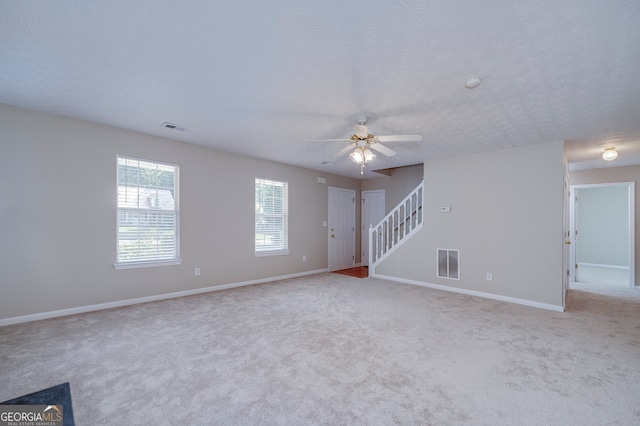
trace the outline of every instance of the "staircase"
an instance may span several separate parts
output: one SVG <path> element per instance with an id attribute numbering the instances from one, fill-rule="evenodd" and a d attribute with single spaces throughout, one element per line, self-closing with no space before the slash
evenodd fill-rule
<path id="1" fill-rule="evenodd" d="M 383 219 L 377 225 L 369 227 L 369 265 L 370 275 L 374 274 L 376 265 L 388 256 L 423 227 L 423 216 L 424 182 L 422 182 Z"/>

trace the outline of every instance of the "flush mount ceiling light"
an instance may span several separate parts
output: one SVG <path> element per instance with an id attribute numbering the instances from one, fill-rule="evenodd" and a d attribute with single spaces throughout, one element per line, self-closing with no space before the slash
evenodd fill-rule
<path id="1" fill-rule="evenodd" d="M 611 148 L 605 148 L 605 150 L 602 155 L 602 158 L 606 161 L 611 161 L 617 158 L 618 154 L 614 147 L 609 147 Z"/>
<path id="2" fill-rule="evenodd" d="M 477 88 L 480 84 L 481 83 L 481 79 L 477 77 L 473 78 L 471 78 L 466 81 L 465 83 L 465 87 L 469 89 L 473 89 Z"/>

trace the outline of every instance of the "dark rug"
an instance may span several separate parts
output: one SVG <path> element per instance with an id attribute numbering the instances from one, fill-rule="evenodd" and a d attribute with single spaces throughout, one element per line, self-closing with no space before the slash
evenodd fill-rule
<path id="1" fill-rule="evenodd" d="M 0 405 L 62 405 L 63 409 L 63 426 L 75 426 L 73 415 L 70 386 L 68 382 L 55 386 L 0 403 Z"/>

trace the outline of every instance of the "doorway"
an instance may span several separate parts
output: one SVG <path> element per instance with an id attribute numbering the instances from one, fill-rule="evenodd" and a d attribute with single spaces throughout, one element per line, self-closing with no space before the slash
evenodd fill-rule
<path id="1" fill-rule="evenodd" d="M 361 253 L 362 251 L 361 264 L 364 266 L 368 266 L 369 260 L 369 241 L 370 235 L 369 231 L 370 225 L 376 225 L 385 217 L 385 191 L 383 190 L 362 191 L 361 226 L 362 224 L 361 239 Z"/>
<path id="2" fill-rule="evenodd" d="M 635 284 L 635 238 L 634 223 L 635 219 L 634 182 L 575 185 L 571 185 L 571 235 L 572 239 L 571 252 L 570 277 L 572 282 L 576 282 L 633 288 Z"/>
<path id="3" fill-rule="evenodd" d="M 343 189 L 339 188 L 329 187 L 329 200 L 328 247 L 329 271 L 339 270 L 354 267 L 355 263 L 355 190 Z"/>
<path id="4" fill-rule="evenodd" d="M 563 238 L 564 242 L 563 251 L 562 304 L 563 310 L 566 306 L 566 299 L 569 288 L 570 275 L 571 253 L 571 239 L 570 222 L 571 196 L 570 181 L 566 164 L 564 170 L 563 204 Z"/>

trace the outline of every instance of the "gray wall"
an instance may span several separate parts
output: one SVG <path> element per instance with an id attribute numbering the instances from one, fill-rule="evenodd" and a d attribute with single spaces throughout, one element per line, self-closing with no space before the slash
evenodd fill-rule
<path id="1" fill-rule="evenodd" d="M 424 165 L 425 197 L 424 228 L 376 269 L 377 273 L 425 283 L 440 285 L 562 307 L 563 211 L 563 142 L 560 141 L 433 161 Z M 436 248 L 459 249 L 461 279 L 457 281 L 437 278 L 436 267 Z M 440 206 L 451 206 L 451 213 L 440 213 Z M 487 272 L 493 273 L 493 281 L 485 281 Z"/>
<path id="2" fill-rule="evenodd" d="M 634 166 L 612 167 L 598 169 L 574 171 L 570 171 L 570 181 L 571 185 L 586 184 L 625 182 L 635 182 L 635 193 L 634 195 L 636 212 L 640 212 L 640 165 Z M 636 284 L 640 283 L 640 249 L 640 234 L 637 230 L 640 230 L 640 215 L 636 214 L 634 220 L 636 232 L 635 235 L 635 280 Z"/>
<path id="3" fill-rule="evenodd" d="M 627 187 L 615 186 L 602 187 L 582 188 L 577 189 L 578 206 L 577 227 L 580 239 L 576 243 L 576 259 L 578 263 L 587 263 L 629 267 L 629 199 Z"/>
<path id="4" fill-rule="evenodd" d="M 361 191 L 378 190 L 385 190 L 385 213 L 387 214 L 414 189 L 423 180 L 424 172 L 424 166 L 421 164 L 410 166 L 393 169 L 390 175 L 377 178 L 362 180 L 361 187 Z"/>
<path id="5" fill-rule="evenodd" d="M 360 181 L 247 157 L 91 123 L 0 105 L 0 127 L 3 133 L 0 145 L 0 235 L 0 319 L 150 296 L 317 270 L 327 268 L 327 228 L 321 222 L 328 220 L 328 186 L 355 189 L 359 198 Z M 116 240 L 116 154 L 180 164 L 180 240 L 182 265 L 122 270 L 114 270 Z M 254 177 L 262 177 L 288 181 L 290 207 L 289 242 L 290 256 L 254 257 Z M 317 176 L 326 176 L 327 185 L 317 184 Z M 356 254 L 360 253 L 360 234 L 356 238 Z M 201 267 L 201 276 L 194 276 L 194 267 Z"/>

